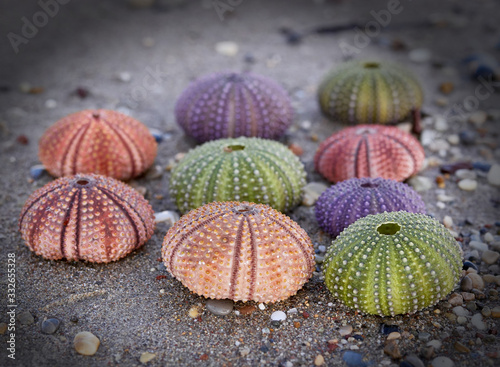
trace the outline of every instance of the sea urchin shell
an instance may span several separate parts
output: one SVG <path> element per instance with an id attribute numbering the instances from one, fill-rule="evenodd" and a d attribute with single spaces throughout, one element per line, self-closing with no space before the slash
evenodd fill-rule
<path id="1" fill-rule="evenodd" d="M 288 211 L 300 202 L 301 190 L 305 183 L 305 170 L 299 159 L 284 145 L 274 141 L 257 138 L 240 137 L 235 139 L 222 139 L 204 144 L 190 151 L 179 163 L 172 172 L 170 187 L 170 196 L 175 199 L 179 210 L 183 213 L 213 201 L 248 201 L 267 204 L 279 211 Z"/>
<path id="2" fill-rule="evenodd" d="M 329 248 L 324 262 L 325 282 L 330 291 L 347 306 L 365 313 L 385 316 L 415 312 L 436 303 L 447 295 L 459 281 L 462 267 L 461 250 L 458 244 L 445 227 L 435 220 L 425 215 L 400 211 L 367 216 L 357 221 L 340 234 Z"/>
<path id="3" fill-rule="evenodd" d="M 356 177 L 379 177 L 402 181 L 418 172 L 422 166 L 425 156 L 423 148 L 417 139 L 396 127 L 371 125 L 362 125 L 355 127 L 346 128 L 330 136 L 320 145 L 314 157 L 315 169 L 331 182 L 337 182 Z"/>
<path id="4" fill-rule="evenodd" d="M 334 237 L 338 236 L 342 231 L 357 220 L 370 214 L 378 214 L 383 212 L 404 211 L 415 213 L 425 213 L 425 205 L 421 197 L 410 187 L 403 183 L 387 179 L 377 178 L 352 178 L 332 186 L 323 192 L 317 202 L 315 208 L 316 218 L 320 227 Z"/>
<path id="5" fill-rule="evenodd" d="M 192 291 L 209 298 L 264 302 L 276 302 L 295 294 L 311 276 L 314 269 L 313 246 L 306 232 L 288 217 L 265 205 L 242 202 L 214 202 L 194 210 L 182 217 L 166 234 L 162 248 L 162 257 L 168 271 Z"/>
<path id="6" fill-rule="evenodd" d="M 352 61 L 342 65 L 328 74 L 319 88 L 318 93 L 321 109 L 327 115 L 342 122 L 354 124 L 380 124 L 395 123 L 408 117 L 412 111 L 419 110 L 423 101 L 423 94 L 420 84 L 408 70 L 397 64 L 372 61 Z"/>
<path id="7" fill-rule="evenodd" d="M 147 127 L 140 122 L 119 112 L 100 109 L 102 110 L 85 110 L 71 114 L 58 121 L 45 132 L 39 143 L 39 158 L 51 174 L 56 177 L 73 175 L 77 173 L 91 173 L 100 174 L 123 180 L 128 180 L 141 174 L 153 163 L 157 152 L 157 144 Z"/>
<path id="8" fill-rule="evenodd" d="M 89 174 L 78 174 L 71 177 L 64 177 L 51 182 L 36 191 L 29 197 L 22 210 L 19 222 L 19 228 L 28 247 L 37 254 L 49 259 L 85 260 L 92 262 L 104 263 L 117 260 L 143 245 L 154 233 L 154 213 L 148 202 L 136 191 L 120 181 L 104 176 Z"/>
<path id="9" fill-rule="evenodd" d="M 292 107 L 288 96 L 285 90 L 273 81 L 265 77 L 247 72 L 243 73 L 224 72 L 206 76 L 192 83 L 181 95 L 175 107 L 175 113 L 177 122 L 187 134 L 199 142 L 204 142 L 217 139 L 243 136 L 276 139 L 280 137 L 292 122 Z"/>

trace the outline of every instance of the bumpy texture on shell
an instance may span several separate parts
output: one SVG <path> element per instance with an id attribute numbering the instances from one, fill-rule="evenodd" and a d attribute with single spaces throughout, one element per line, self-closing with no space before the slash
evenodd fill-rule
<path id="1" fill-rule="evenodd" d="M 179 163 L 172 172 L 170 184 L 170 196 L 175 199 L 179 210 L 183 213 L 213 201 L 248 201 L 267 204 L 279 211 L 288 211 L 300 202 L 302 188 L 305 183 L 305 170 L 299 159 L 283 144 L 273 141 L 256 138 L 241 137 L 234 139 L 223 139 L 206 143 L 190 151 Z"/>
<path id="2" fill-rule="evenodd" d="M 56 177 L 73 175 L 77 173 L 91 173 L 100 174 L 122 180 L 127 180 L 140 175 L 153 163 L 157 153 L 157 143 L 145 125 L 131 117 L 115 111 L 101 109 L 99 110 L 85 110 L 71 114 L 58 121 L 47 130 L 41 138 L 39 144 L 39 158 L 51 174 Z"/>
<path id="3" fill-rule="evenodd" d="M 402 181 L 417 173 L 422 166 L 425 156 L 423 148 L 417 139 L 396 127 L 371 125 L 362 125 L 355 127 L 346 128 L 330 136 L 320 145 L 314 157 L 315 169 L 331 182 L 339 182 L 350 178 L 377 177 Z"/>
<path id="4" fill-rule="evenodd" d="M 175 113 L 177 122 L 184 130 L 186 134 L 201 142 L 217 139 L 243 136 L 252 137 L 260 137 L 270 139 L 278 139 L 292 123 L 293 112 L 289 98 L 285 90 L 273 81 L 265 77 L 247 72 L 243 73 L 224 72 L 206 76 L 192 83 L 181 95 L 175 107 Z"/>
<path id="5" fill-rule="evenodd" d="M 366 216 L 357 221 L 340 234 L 328 250 L 324 263 L 325 283 L 333 295 L 349 307 L 365 313 L 386 316 L 393 316 L 397 314 L 413 313 L 436 303 L 447 295 L 459 281 L 462 265 L 460 247 L 447 229 L 434 219 L 422 214 L 409 213 L 400 211 Z"/>
<path id="6" fill-rule="evenodd" d="M 214 202 L 192 211 L 181 218 L 168 232 L 163 242 L 162 257 L 168 271 L 192 291 L 209 298 L 224 299 L 228 298 L 237 301 L 275 302 L 287 298 L 296 293 L 311 276 L 314 269 L 313 248 L 310 238 L 302 228 L 288 217 L 265 205 L 242 202 Z"/>
<path id="7" fill-rule="evenodd" d="M 136 191 L 120 181 L 104 176 L 89 174 L 78 174 L 71 177 L 64 177 L 51 182 L 36 191 L 29 197 L 22 210 L 19 222 L 19 226 L 23 239 L 31 250 L 47 259 L 83 260 L 101 263 L 111 262 L 121 258 L 143 245 L 154 233 L 154 213 L 148 202 Z"/>
<path id="8" fill-rule="evenodd" d="M 318 95 L 321 108 L 326 115 L 341 122 L 354 124 L 393 123 L 401 121 L 409 116 L 412 110 L 420 108 L 423 102 L 423 94 L 419 83 L 411 73 L 400 65 L 391 63 L 370 61 L 351 61 L 340 66 L 327 75 L 319 88 Z"/>
<path id="9" fill-rule="evenodd" d="M 403 183 L 387 179 L 377 178 L 353 178 L 339 183 L 324 191 L 318 200 L 315 207 L 315 213 L 318 223 L 322 229 L 334 237 L 338 236 L 342 231 L 357 220 L 370 214 L 377 214 L 385 212 L 402 211 L 426 214 L 425 205 L 421 197 L 410 187 Z"/>

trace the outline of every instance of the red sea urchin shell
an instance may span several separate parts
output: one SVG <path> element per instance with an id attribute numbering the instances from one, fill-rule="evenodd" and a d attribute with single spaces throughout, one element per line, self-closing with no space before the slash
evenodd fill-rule
<path id="1" fill-rule="evenodd" d="M 314 159 L 315 169 L 331 182 L 337 182 L 356 177 L 379 177 L 402 181 L 418 172 L 422 166 L 425 156 L 424 151 L 418 140 L 411 135 L 395 127 L 370 125 L 360 125 L 356 127 L 346 128 L 334 134 L 325 140 L 319 147 Z"/>
<path id="2" fill-rule="evenodd" d="M 269 139 L 278 139 L 292 123 L 293 112 L 287 92 L 279 85 L 270 79 L 253 73 L 222 72 L 206 76 L 194 82 L 183 92 L 175 106 L 175 113 L 177 122 L 187 134 L 199 142 L 203 142 L 223 138 L 234 138 L 242 136 L 251 137 L 259 137 Z"/>
<path id="3" fill-rule="evenodd" d="M 19 228 L 28 247 L 37 254 L 49 259 L 85 260 L 92 262 L 104 263 L 120 259 L 141 246 L 151 237 L 154 231 L 154 213 L 148 202 L 136 191 L 120 181 L 107 177 L 91 174 L 78 174 L 71 177 L 64 177 L 51 182 L 34 192 L 28 199 L 22 210 L 19 222 Z"/>
<path id="4" fill-rule="evenodd" d="M 313 247 L 310 239 L 304 230 L 288 217 L 266 205 L 243 202 L 213 202 L 191 211 L 180 219 L 168 232 L 163 242 L 162 257 L 168 271 L 192 291 L 209 298 L 264 302 L 273 302 L 287 298 L 297 292 L 310 277 L 314 269 Z"/>
<path id="5" fill-rule="evenodd" d="M 115 111 L 101 109 L 99 110 L 85 110 L 71 114 L 59 120 L 47 130 L 41 138 L 39 144 L 39 158 L 51 174 L 57 177 L 73 175 L 77 173 L 91 173 L 100 174 L 123 180 L 128 180 L 141 174 L 153 163 L 157 152 L 157 143 L 145 125 L 131 117 Z"/>

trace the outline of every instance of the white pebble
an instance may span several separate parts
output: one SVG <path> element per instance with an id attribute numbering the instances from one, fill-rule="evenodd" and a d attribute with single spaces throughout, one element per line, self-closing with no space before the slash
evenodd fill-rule
<path id="1" fill-rule="evenodd" d="M 124 71 L 120 72 L 116 76 L 118 80 L 122 82 L 130 82 L 132 78 L 132 74 L 128 72 Z"/>
<path id="2" fill-rule="evenodd" d="M 441 348 L 442 344 L 443 343 L 439 340 L 435 339 L 430 341 L 425 345 L 430 346 L 431 346 L 437 351 Z"/>
<path id="3" fill-rule="evenodd" d="M 176 212 L 172 211 L 163 211 L 154 214 L 155 218 L 155 223 L 166 222 L 170 222 L 170 225 L 172 225 L 179 220 L 179 216 Z"/>
<path id="4" fill-rule="evenodd" d="M 473 170 L 464 169 L 460 169 L 455 172 L 455 176 L 461 179 L 469 179 L 473 180 L 476 179 L 477 175 L 476 174 Z"/>
<path id="5" fill-rule="evenodd" d="M 75 350 L 80 354 L 85 355 L 94 355 L 97 351 L 100 344 L 100 340 L 96 336 L 90 332 L 79 332 L 75 337 L 73 342 Z"/>
<path id="6" fill-rule="evenodd" d="M 411 61 L 417 63 L 424 63 L 430 61 L 432 55 L 430 50 L 425 48 L 417 48 L 419 49 L 414 49 L 409 52 L 408 56 Z"/>
<path id="7" fill-rule="evenodd" d="M 478 111 L 471 113 L 468 118 L 468 122 L 469 122 L 475 125 L 481 125 L 486 121 L 487 117 L 488 116 L 486 112 L 482 111 Z"/>
<path id="8" fill-rule="evenodd" d="M 428 190 L 433 186 L 432 180 L 426 177 L 420 176 L 415 176 L 411 178 L 410 178 L 408 182 L 414 189 L 415 191 L 420 192 Z"/>
<path id="9" fill-rule="evenodd" d="M 449 128 L 448 124 L 445 117 L 441 115 L 436 115 L 438 116 L 434 116 L 434 127 L 437 131 L 444 132 L 448 130 Z"/>
<path id="10" fill-rule="evenodd" d="M 472 191 L 476 190 L 477 186 L 477 181 L 470 179 L 464 179 L 458 182 L 458 186 L 461 190 L 468 191 Z"/>
<path id="11" fill-rule="evenodd" d="M 494 236 L 489 232 L 487 232 L 484 236 L 483 238 L 486 243 L 490 243 L 494 241 Z"/>
<path id="12" fill-rule="evenodd" d="M 442 209 L 446 208 L 446 204 L 440 201 L 439 200 L 436 204 L 437 207 L 441 209 Z"/>
<path id="13" fill-rule="evenodd" d="M 450 228 L 453 226 L 453 220 L 450 216 L 446 215 L 443 219 L 443 225 L 447 228 L 449 229 Z"/>
<path id="14" fill-rule="evenodd" d="M 487 175 L 487 180 L 490 185 L 496 186 L 500 186 L 500 164 L 493 164 L 490 169 Z"/>
<path id="15" fill-rule="evenodd" d="M 316 182 L 310 182 L 303 187 L 303 195 L 302 204 L 306 206 L 310 206 L 314 205 L 320 196 L 328 187 L 328 186 L 322 183 Z"/>
<path id="16" fill-rule="evenodd" d="M 49 99 L 45 101 L 45 107 L 49 109 L 52 109 L 57 107 L 57 101 L 56 101 L 53 99 Z"/>
<path id="17" fill-rule="evenodd" d="M 345 336 L 351 334 L 353 330 L 352 326 L 350 325 L 344 325 L 346 326 L 342 326 L 339 330 L 339 332 L 341 336 Z"/>
<path id="18" fill-rule="evenodd" d="M 447 137 L 448 142 L 452 145 L 457 145 L 461 142 L 460 141 L 459 135 L 455 134 L 452 134 Z"/>
<path id="19" fill-rule="evenodd" d="M 477 328 L 479 330 L 485 330 L 487 329 L 487 325 L 483 322 L 483 318 L 482 314 L 478 313 L 471 318 L 471 322 L 473 326 Z"/>
<path id="20" fill-rule="evenodd" d="M 456 199 L 452 196 L 449 196 L 445 194 L 438 194 L 437 197 L 438 200 L 442 202 L 450 202 L 455 200 Z"/>
<path id="21" fill-rule="evenodd" d="M 437 137 L 437 133 L 433 130 L 426 129 L 422 131 L 420 138 L 421 143 L 423 146 L 427 146 L 433 142 L 436 138 Z"/>
<path id="22" fill-rule="evenodd" d="M 435 358 L 434 358 L 431 363 L 430 365 L 433 367 L 454 367 L 454 363 L 450 358 L 443 356 L 439 356 Z"/>
<path id="23" fill-rule="evenodd" d="M 239 48 L 237 43 L 229 41 L 223 41 L 225 42 L 220 42 L 216 43 L 215 48 L 216 52 L 222 55 L 227 56 L 235 56 L 238 52 Z"/>
<path id="24" fill-rule="evenodd" d="M 287 316 L 286 316 L 285 312 L 281 311 L 276 311 L 272 313 L 271 318 L 272 321 L 282 321 L 286 320 Z"/>
<path id="25" fill-rule="evenodd" d="M 259 309 L 261 310 L 265 310 L 266 308 L 266 306 L 262 303 L 261 302 L 258 306 Z"/>
<path id="26" fill-rule="evenodd" d="M 469 244 L 470 248 L 476 250 L 480 251 L 484 251 L 488 250 L 488 245 L 485 243 L 478 241 L 471 241 Z"/>
<path id="27" fill-rule="evenodd" d="M 288 310 L 287 313 L 292 314 L 297 314 L 298 312 L 298 310 L 296 308 L 292 308 Z"/>

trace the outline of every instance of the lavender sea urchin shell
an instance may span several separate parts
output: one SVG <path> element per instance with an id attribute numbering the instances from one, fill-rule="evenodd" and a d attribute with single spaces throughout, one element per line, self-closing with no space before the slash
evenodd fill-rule
<path id="1" fill-rule="evenodd" d="M 153 163 L 157 152 L 157 144 L 147 127 L 140 122 L 124 114 L 115 111 L 99 109 L 101 110 L 85 110 L 71 114 L 58 121 L 47 130 L 41 138 L 39 144 L 39 158 L 51 174 L 57 177 L 73 175 L 77 173 L 91 173 L 100 174 L 123 180 L 127 180 L 140 175 Z"/>
<path id="2" fill-rule="evenodd" d="M 305 183 L 305 171 L 301 162 L 286 146 L 274 141 L 257 138 L 240 137 L 235 139 L 222 139 L 204 144 L 190 151 L 173 170 L 170 185 L 170 196 L 175 199 L 179 210 L 183 213 L 213 201 L 248 201 L 267 204 L 279 211 L 287 211 L 299 203 L 301 196 L 301 190 Z"/>
<path id="3" fill-rule="evenodd" d="M 334 237 L 338 236 L 342 231 L 357 220 L 370 214 L 376 214 L 384 212 L 403 211 L 414 213 L 425 213 L 425 205 L 421 197 L 410 187 L 406 184 L 391 180 L 379 178 L 353 178 L 339 183 L 330 187 L 330 188 L 323 192 L 316 204 L 315 209 L 316 218 L 321 228 Z"/>
<path id="4" fill-rule="evenodd" d="M 280 137 L 292 122 L 292 109 L 288 95 L 283 88 L 271 80 L 262 76 L 250 73 L 223 72 L 206 76 L 192 83 L 183 93 L 176 104 L 175 111 L 177 123 L 184 129 L 185 133 L 199 142 L 204 142 L 217 139 L 243 136 L 276 139 Z"/>
<path id="5" fill-rule="evenodd" d="M 408 117 L 412 110 L 419 110 L 423 101 L 423 95 L 421 87 L 417 80 L 410 72 L 399 65 L 391 63 L 368 61 L 352 61 L 342 65 L 328 74 L 319 88 L 318 95 L 322 111 L 327 115 L 342 122 L 354 124 L 395 123 Z"/>
<path id="6" fill-rule="evenodd" d="M 331 182 L 337 182 L 356 177 L 380 177 L 402 181 L 418 172 L 423 164 L 425 154 L 422 146 L 412 135 L 392 126 L 361 125 L 356 127 L 346 128 L 330 136 L 320 145 L 314 157 L 315 169 Z"/>
<path id="7" fill-rule="evenodd" d="M 366 216 L 357 221 L 340 234 L 328 250 L 324 263 L 325 281 L 330 291 L 347 306 L 365 313 L 386 316 L 415 312 L 436 303 L 447 295 L 459 281 L 462 267 L 461 250 L 458 244 L 445 227 L 435 220 L 425 215 L 404 212 L 400 211 Z"/>
<path id="8" fill-rule="evenodd" d="M 22 210 L 18 226 L 26 243 L 31 250 L 47 259 L 83 260 L 100 263 L 114 261 L 125 256 L 145 243 L 154 233 L 154 213 L 148 202 L 136 191 L 120 181 L 107 177 L 90 174 L 78 174 L 71 177 L 64 177 L 51 182 L 34 192 L 28 199 Z"/>
<path id="9" fill-rule="evenodd" d="M 295 294 L 311 276 L 314 269 L 313 246 L 306 232 L 288 217 L 265 205 L 242 202 L 214 202 L 194 210 L 182 217 L 168 232 L 163 242 L 162 257 L 168 271 L 192 291 L 209 298 L 264 302 L 276 302 Z"/>

